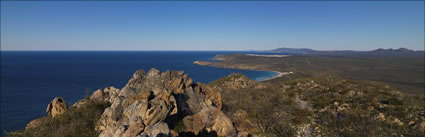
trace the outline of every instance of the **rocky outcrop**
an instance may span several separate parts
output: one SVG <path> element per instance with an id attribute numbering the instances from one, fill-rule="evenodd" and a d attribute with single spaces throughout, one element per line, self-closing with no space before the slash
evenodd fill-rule
<path id="1" fill-rule="evenodd" d="M 232 73 L 226 77 L 212 82 L 210 83 L 216 87 L 227 88 L 235 89 L 252 88 L 261 88 L 263 85 L 254 81 L 243 75 L 238 73 Z"/>
<path id="2" fill-rule="evenodd" d="M 236 136 L 236 131 L 232 124 L 231 120 L 221 111 L 218 108 L 214 107 L 206 107 L 201 110 L 201 111 L 194 115 L 185 117 L 184 120 L 184 126 L 186 130 L 192 132 L 196 135 L 197 135 L 204 130 L 208 131 L 209 132 L 213 131 L 219 136 Z"/>
<path id="3" fill-rule="evenodd" d="M 199 83 L 192 83 L 192 81 L 183 71 L 171 71 L 161 72 L 153 68 L 147 72 L 140 70 L 135 72 L 133 76 L 124 87 L 120 90 L 112 88 L 95 91 L 89 99 L 99 101 L 109 101 L 112 105 L 106 108 L 96 126 L 96 130 L 100 132 L 100 137 L 142 137 L 147 136 L 151 137 L 166 136 L 170 136 L 169 124 L 175 124 L 176 119 L 180 119 L 187 123 L 192 123 L 196 129 L 188 125 L 186 132 L 197 132 L 205 130 L 215 132 L 220 136 L 236 136 L 236 131 L 228 117 L 220 110 L 222 107 L 222 101 L 221 94 L 216 89 L 212 88 L 207 85 Z M 199 126 L 193 123 L 200 123 Z"/>
<path id="4" fill-rule="evenodd" d="M 119 92 L 120 92 L 120 90 L 116 88 L 111 86 L 112 87 L 108 87 L 103 90 L 99 89 L 94 92 L 93 93 L 90 97 L 91 100 L 96 101 L 104 101 L 112 103 L 116 97 L 117 97 Z"/>
<path id="5" fill-rule="evenodd" d="M 62 114 L 68 110 L 67 105 L 65 101 L 62 97 L 57 97 L 53 99 L 48 105 L 46 111 L 50 117 L 51 116 L 54 117 L 58 115 Z"/>
<path id="6" fill-rule="evenodd" d="M 233 73 L 227 77 L 231 79 L 230 80 L 225 82 L 223 86 L 227 87 L 238 88 L 251 88 L 255 86 L 256 84 L 256 82 L 241 74 L 236 73 Z"/>

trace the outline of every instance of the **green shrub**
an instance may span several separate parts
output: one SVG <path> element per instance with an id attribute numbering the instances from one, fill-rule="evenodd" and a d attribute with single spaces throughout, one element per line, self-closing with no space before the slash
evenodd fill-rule
<path id="1" fill-rule="evenodd" d="M 6 137 L 92 137 L 100 135 L 95 129 L 95 125 L 103 112 L 105 108 L 110 106 L 110 104 L 105 102 L 96 102 L 88 100 L 86 104 L 82 105 L 79 109 L 69 108 L 66 112 L 61 115 L 57 115 L 56 117 L 52 117 L 48 116 L 44 117 L 38 126 L 36 127 L 25 130 L 15 131 L 7 133 Z"/>

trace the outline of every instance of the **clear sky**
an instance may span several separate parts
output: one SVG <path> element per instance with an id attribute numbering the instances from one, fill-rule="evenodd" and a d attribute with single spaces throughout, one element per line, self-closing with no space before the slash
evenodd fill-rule
<path id="1" fill-rule="evenodd" d="M 1 50 L 264 50 L 282 47 L 299 48 L 311 48 L 321 50 L 370 50 L 378 48 L 395 48 L 404 47 L 419 50 L 424 50 L 424 1 L 403 2 L 399 1 L 370 2 L 360 1 L 339 2 L 331 1 L 320 1 L 316 2 L 308 1 L 294 2 L 296 1 L 262 2 L 258 1 L 244 2 L 192 2 L 188 1 L 166 2 L 131 1 L 123 2 L 114 1 L 68 2 L 64 1 L 46 2 L 22 2 L 1 1 Z"/>

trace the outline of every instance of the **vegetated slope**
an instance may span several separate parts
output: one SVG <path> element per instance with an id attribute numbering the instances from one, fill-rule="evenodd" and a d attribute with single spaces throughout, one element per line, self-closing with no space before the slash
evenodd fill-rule
<path id="1" fill-rule="evenodd" d="M 146 73 L 142 70 L 136 71 L 133 76 L 122 89 L 117 89 L 113 87 L 108 87 L 103 90 L 96 90 L 91 96 L 76 102 L 68 108 L 64 99 L 57 97 L 48 105 L 47 109 L 48 115 L 34 120 L 29 123 L 25 130 L 12 132 L 7 135 L 10 137 L 26 136 L 41 137 L 91 137 L 95 136 L 104 137 L 137 137 L 196 136 L 231 136 L 242 135 L 249 136 L 245 132 L 236 130 L 227 116 L 221 111 L 222 101 L 220 92 L 204 84 L 198 83 L 193 83 L 190 77 L 182 71 L 171 71 L 161 72 L 155 69 L 152 69 Z"/>
<path id="2" fill-rule="evenodd" d="M 242 54 L 232 54 L 230 55 L 217 55 L 216 57 L 223 61 L 219 62 L 209 62 L 203 61 L 197 62 L 197 64 L 217 67 L 243 69 L 264 70 L 271 70 L 283 72 L 294 72 L 293 74 L 272 80 L 270 82 L 278 82 L 291 79 L 315 77 L 324 77 L 331 76 L 354 80 L 371 80 L 386 83 L 397 89 L 411 94 L 423 96 L 424 92 L 425 79 L 424 78 L 424 63 L 425 61 L 424 56 L 367 56 L 363 57 L 343 56 L 318 56 L 296 55 L 292 55 L 288 57 L 268 57 L 250 56 Z"/>
<path id="3" fill-rule="evenodd" d="M 222 91 L 223 99 L 223 110 L 227 115 L 231 117 L 237 129 L 242 129 L 263 136 L 348 136 L 352 137 L 361 136 L 424 136 L 425 123 L 424 106 L 424 98 L 409 96 L 388 86 L 368 81 L 360 81 L 346 80 L 335 78 L 311 78 L 294 80 L 278 83 L 255 83 L 250 86 L 245 84 L 254 82 L 241 75 L 233 74 L 228 77 L 210 83 L 210 85 Z"/>
<path id="4" fill-rule="evenodd" d="M 173 71 L 161 72 L 152 68 L 147 74 L 141 70 L 136 72 L 123 89 L 108 87 L 102 90 L 96 90 L 92 95 L 81 100 L 68 107 L 64 99 L 56 97 L 47 107 L 48 115 L 31 121 L 24 130 L 8 133 L 8 137 L 63 137 L 67 136 L 78 137 L 90 137 L 94 136 L 105 137 L 160 137 L 215 136 L 236 136 L 240 137 L 257 136 L 277 137 L 284 136 L 399 136 L 424 136 L 425 123 L 424 106 L 424 98 L 408 96 L 387 86 L 367 81 L 355 81 L 332 78 L 323 78 L 301 79 L 275 83 L 256 82 L 240 74 L 232 74 L 209 84 L 193 83 L 189 77 L 182 72 Z"/>

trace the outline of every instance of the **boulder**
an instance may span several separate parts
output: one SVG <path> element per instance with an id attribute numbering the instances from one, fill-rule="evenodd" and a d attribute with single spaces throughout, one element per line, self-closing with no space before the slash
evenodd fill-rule
<path id="1" fill-rule="evenodd" d="M 186 88 L 184 92 L 184 96 L 179 96 L 177 100 L 180 100 L 179 105 L 181 110 L 188 114 L 193 114 L 197 113 L 203 108 L 209 106 L 213 106 L 219 109 L 223 108 L 222 107 L 222 100 L 221 93 L 215 89 L 207 85 L 199 83 L 195 83 L 193 89 L 192 87 Z"/>
<path id="2" fill-rule="evenodd" d="M 80 100 L 73 104 L 72 107 L 78 109 L 79 108 L 85 104 L 89 103 L 88 102 L 88 100 L 86 99 L 80 99 Z"/>
<path id="3" fill-rule="evenodd" d="M 221 93 L 219 92 L 215 89 L 205 84 L 197 83 L 198 86 L 195 89 L 195 90 L 198 94 L 202 94 L 205 95 L 204 99 L 207 104 L 207 105 L 211 105 L 216 107 L 220 109 L 222 108 L 222 100 Z"/>
<path id="4" fill-rule="evenodd" d="M 97 91 L 96 89 L 95 93 L 94 91 L 90 97 L 90 100 L 95 101 L 104 101 L 107 95 L 106 94 L 103 90 L 98 89 Z"/>
<path id="5" fill-rule="evenodd" d="M 141 119 L 137 118 L 130 120 L 130 123 L 128 129 L 123 135 L 123 136 L 128 137 L 135 137 L 143 131 L 145 127 L 144 124 L 143 124 Z"/>
<path id="6" fill-rule="evenodd" d="M 221 111 L 217 108 L 212 106 L 209 106 L 204 108 L 199 112 L 195 115 L 187 116 L 183 119 L 184 123 L 185 130 L 189 132 L 193 132 L 197 136 L 201 131 L 205 130 L 209 132 L 210 132 L 214 131 L 217 135 L 221 137 L 230 136 L 236 136 L 236 131 L 232 124 L 231 120 Z"/>
<path id="7" fill-rule="evenodd" d="M 158 122 L 160 123 L 157 123 L 151 126 L 147 127 L 145 131 L 138 136 L 139 137 L 169 137 L 170 135 L 170 131 L 167 124 L 163 122 Z"/>
<path id="8" fill-rule="evenodd" d="M 145 116 L 149 105 L 147 101 L 139 100 L 130 105 L 125 109 L 123 113 L 124 117 L 128 118 L 129 119 L 139 119 L 143 120 L 143 119 Z"/>
<path id="9" fill-rule="evenodd" d="M 143 119 L 143 123 L 147 126 L 149 126 L 161 121 L 165 120 L 166 116 L 167 117 L 170 110 L 170 108 L 166 105 L 165 101 L 158 97 L 150 101 L 149 102 L 149 106 L 146 112 L 146 114 L 144 118 Z"/>
<path id="10" fill-rule="evenodd" d="M 108 87 L 103 90 L 99 89 L 93 92 L 91 96 L 90 95 L 90 100 L 99 102 L 103 101 L 107 102 L 112 103 L 114 100 L 118 95 L 120 90 L 115 88 L 115 87 L 110 86 L 112 87 Z"/>
<path id="11" fill-rule="evenodd" d="M 184 95 L 181 95 L 177 97 L 177 99 L 180 105 L 180 110 L 187 114 L 194 114 L 199 112 L 204 107 L 206 107 L 206 103 L 204 103 L 204 95 L 200 94 L 199 94 L 192 89 L 192 87 L 190 87 L 185 90 Z"/>
<path id="12" fill-rule="evenodd" d="M 110 107 L 106 108 L 97 123 L 96 128 L 97 131 L 102 131 L 107 129 L 107 128 L 111 128 L 115 127 L 114 130 L 116 127 L 114 126 L 118 125 L 118 122 L 121 118 L 122 112 L 124 111 L 123 108 L 123 102 L 124 98 L 122 97 L 116 97 L 114 101 Z M 112 130 L 112 129 L 108 129 L 110 130 Z"/>
<path id="13" fill-rule="evenodd" d="M 57 97 L 53 99 L 48 105 L 46 111 L 50 117 L 51 116 L 54 117 L 58 115 L 62 114 L 67 111 L 67 105 L 65 101 L 62 97 Z"/>

